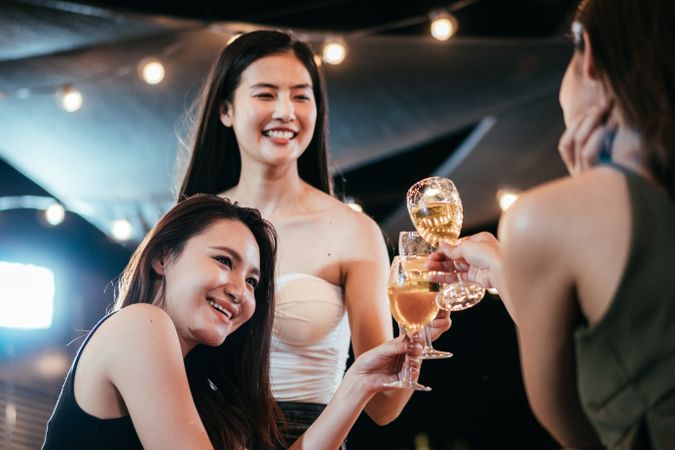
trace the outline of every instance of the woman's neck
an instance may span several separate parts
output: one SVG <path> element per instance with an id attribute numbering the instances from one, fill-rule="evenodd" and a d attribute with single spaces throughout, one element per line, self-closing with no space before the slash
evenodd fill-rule
<path id="1" fill-rule="evenodd" d="M 301 201 L 307 190 L 307 185 L 299 176 L 296 163 L 283 167 L 255 166 L 243 164 L 238 184 L 224 194 L 232 200 L 238 202 L 243 206 L 258 208 L 264 217 L 269 217 L 281 210 L 288 210 Z"/>
<path id="2" fill-rule="evenodd" d="M 635 130 L 628 126 L 622 118 L 617 119 L 618 126 L 611 151 L 613 162 L 626 168 L 646 179 L 653 184 L 658 185 L 655 179 L 649 169 L 647 163 L 644 159 L 644 142 L 641 135 Z"/>

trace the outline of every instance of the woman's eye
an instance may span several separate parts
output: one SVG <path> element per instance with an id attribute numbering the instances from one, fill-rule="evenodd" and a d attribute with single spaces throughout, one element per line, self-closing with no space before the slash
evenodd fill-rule
<path id="1" fill-rule="evenodd" d="M 254 290 L 257 286 L 258 286 L 259 282 L 257 279 L 253 278 L 249 278 L 245 281 L 251 285 Z"/>
<path id="2" fill-rule="evenodd" d="M 214 259 L 220 263 L 230 268 L 232 268 L 232 261 L 230 257 L 224 256 L 218 256 L 214 258 Z"/>
<path id="3" fill-rule="evenodd" d="M 272 99 L 273 97 L 274 96 L 270 93 L 257 93 L 259 94 L 255 94 L 256 99 L 257 98 L 266 99 Z"/>

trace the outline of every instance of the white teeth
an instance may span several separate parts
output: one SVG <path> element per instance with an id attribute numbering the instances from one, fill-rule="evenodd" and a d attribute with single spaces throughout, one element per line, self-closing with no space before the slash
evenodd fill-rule
<path id="1" fill-rule="evenodd" d="M 287 139 L 291 139 L 297 134 L 291 131 L 273 130 L 268 130 L 263 132 L 263 134 L 268 137 L 277 138 Z"/>
<path id="2" fill-rule="evenodd" d="M 231 318 L 231 313 L 226 310 L 222 307 L 213 301 L 209 300 L 208 303 L 210 305 L 216 309 L 224 314 L 228 319 Z"/>

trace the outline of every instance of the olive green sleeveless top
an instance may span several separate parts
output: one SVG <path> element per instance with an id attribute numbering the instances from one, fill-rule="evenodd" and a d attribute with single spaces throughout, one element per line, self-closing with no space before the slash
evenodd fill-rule
<path id="1" fill-rule="evenodd" d="M 626 177 L 632 211 L 632 235 L 627 265 L 612 303 L 603 319 L 593 327 L 582 326 L 574 333 L 579 394 L 586 413 L 605 446 L 610 449 L 675 449 L 675 204 L 666 194 L 656 190 L 636 175 L 621 169 Z"/>

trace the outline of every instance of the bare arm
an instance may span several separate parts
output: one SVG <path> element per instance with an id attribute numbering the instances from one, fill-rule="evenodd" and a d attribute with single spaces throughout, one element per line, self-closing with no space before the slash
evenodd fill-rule
<path id="1" fill-rule="evenodd" d="M 556 188 L 548 186 L 520 198 L 502 219 L 499 232 L 502 249 L 504 277 L 516 320 L 522 369 L 527 395 L 534 414 L 546 429 L 563 445 L 578 448 L 596 447 L 599 443 L 598 437 L 583 412 L 577 392 L 575 364 L 573 349 L 573 330 L 580 316 L 575 290 L 573 263 L 574 256 L 573 245 L 563 239 L 570 234 L 567 229 L 569 217 L 560 222 L 560 198 L 556 198 Z"/>
<path id="2" fill-rule="evenodd" d="M 419 341 L 413 344 L 402 336 L 396 339 L 386 342 L 358 357 L 347 372 L 337 391 L 326 408 L 319 417 L 301 437 L 289 449 L 294 450 L 306 449 L 319 450 L 337 449 L 345 438 L 364 407 L 376 392 L 384 391 L 383 383 L 395 381 L 402 365 L 403 355 L 407 350 L 411 355 L 420 355 L 422 347 Z"/>
<path id="3" fill-rule="evenodd" d="M 197 411 L 189 389 L 179 342 L 174 325 L 165 312 L 151 305 L 139 304 L 124 308 L 109 320 L 104 338 L 111 344 L 105 346 L 101 357 L 106 359 L 105 367 L 109 380 L 120 393 L 144 448 L 149 449 L 213 449 Z"/>
<path id="4" fill-rule="evenodd" d="M 354 227 L 349 239 L 352 258 L 345 266 L 346 270 L 343 283 L 346 308 L 348 312 L 352 337 L 352 344 L 355 357 L 392 338 L 393 334 L 391 315 L 386 294 L 389 259 L 380 230 L 374 222 L 364 216 L 359 218 L 358 227 Z M 392 390 L 376 394 L 368 403 L 365 409 L 370 418 L 380 425 L 387 424 L 397 417 L 413 393 L 406 390 Z"/>

